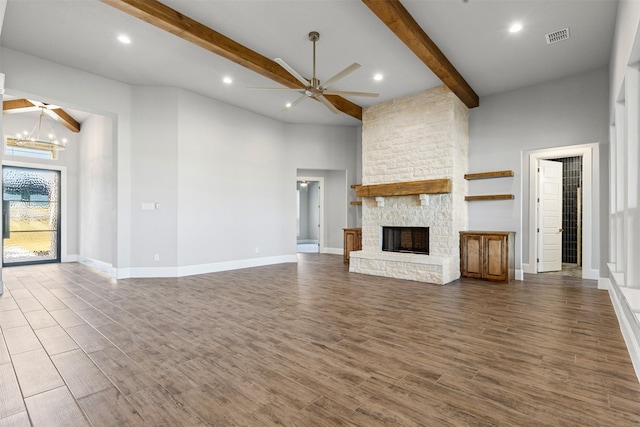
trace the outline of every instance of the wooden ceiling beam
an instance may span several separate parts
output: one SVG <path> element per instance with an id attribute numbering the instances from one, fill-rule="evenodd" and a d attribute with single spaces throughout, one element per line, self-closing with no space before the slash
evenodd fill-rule
<path id="1" fill-rule="evenodd" d="M 14 99 L 8 100 L 3 101 L 3 112 L 15 113 L 19 112 L 32 111 L 37 111 L 38 107 L 27 99 Z"/>
<path id="2" fill-rule="evenodd" d="M 274 61 L 250 49 L 204 25 L 155 0 L 101 0 L 102 2 L 197 45 L 289 88 L 304 88 L 300 82 Z M 362 119 L 362 108 L 348 100 L 337 96 L 326 96 L 339 110 L 360 120 Z"/>
<path id="3" fill-rule="evenodd" d="M 479 97 L 443 53 L 398 0 L 361 0 L 427 67 L 431 69 L 434 74 L 439 77 L 446 86 L 469 108 L 473 108 L 479 106 Z"/>
<path id="4" fill-rule="evenodd" d="M 12 113 L 19 113 L 37 111 L 42 107 L 36 104 L 27 99 L 14 99 L 12 100 L 7 100 L 3 101 L 3 112 Z M 61 108 L 51 108 L 44 111 L 51 117 L 62 124 L 70 130 L 76 133 L 80 132 L 81 128 L 81 124 L 71 116 L 71 115 Z M 45 106 L 48 104 L 40 104 Z"/>
<path id="5" fill-rule="evenodd" d="M 57 117 L 53 117 L 70 130 L 77 133 L 80 132 L 81 124 L 72 117 L 71 115 L 61 108 L 57 108 L 49 110 Z"/>

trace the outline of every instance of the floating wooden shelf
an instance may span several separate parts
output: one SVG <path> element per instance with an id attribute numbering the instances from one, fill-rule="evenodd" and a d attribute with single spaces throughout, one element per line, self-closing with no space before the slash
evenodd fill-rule
<path id="1" fill-rule="evenodd" d="M 465 201 L 487 200 L 501 200 L 514 199 L 514 195 L 512 194 L 498 194 L 494 195 L 487 195 L 467 196 L 465 197 Z"/>
<path id="2" fill-rule="evenodd" d="M 356 187 L 356 197 L 374 197 L 397 196 L 427 194 L 437 194 L 450 193 L 452 185 L 450 179 L 435 179 L 433 180 L 413 181 L 397 183 L 370 185 L 360 185 Z"/>
<path id="3" fill-rule="evenodd" d="M 349 188 L 355 189 L 360 186 L 362 185 L 360 184 L 353 184 L 349 186 L 351 187 Z"/>
<path id="4" fill-rule="evenodd" d="M 515 173 L 511 170 L 505 170 L 501 171 L 497 171 L 480 173 L 467 174 L 463 175 L 466 180 L 485 179 L 495 178 L 508 177 L 513 177 Z"/>
<path id="5" fill-rule="evenodd" d="M 350 205 L 362 205 L 362 201 L 352 201 L 351 200 Z"/>

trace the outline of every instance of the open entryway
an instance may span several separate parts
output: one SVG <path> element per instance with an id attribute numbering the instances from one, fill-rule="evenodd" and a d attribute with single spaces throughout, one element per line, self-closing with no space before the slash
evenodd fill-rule
<path id="1" fill-rule="evenodd" d="M 319 253 L 322 233 L 323 220 L 322 209 L 324 177 L 297 177 L 297 234 L 296 249 L 298 253 Z"/>
<path id="2" fill-rule="evenodd" d="M 28 168 L 11 166 L 3 166 L 3 266 L 43 263 L 60 262 L 60 171 Z"/>

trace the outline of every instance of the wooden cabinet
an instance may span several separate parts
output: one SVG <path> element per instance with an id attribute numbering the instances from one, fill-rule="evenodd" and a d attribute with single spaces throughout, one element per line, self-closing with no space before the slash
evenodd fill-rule
<path id="1" fill-rule="evenodd" d="M 508 282 L 515 279 L 514 232 L 488 232 L 466 231 L 460 233 L 460 260 L 461 276 L 466 277 L 495 281 Z"/>
<path id="2" fill-rule="evenodd" d="M 350 258 L 349 255 L 351 251 L 358 251 L 362 249 L 362 239 L 361 228 L 344 228 L 344 262 L 348 263 Z"/>

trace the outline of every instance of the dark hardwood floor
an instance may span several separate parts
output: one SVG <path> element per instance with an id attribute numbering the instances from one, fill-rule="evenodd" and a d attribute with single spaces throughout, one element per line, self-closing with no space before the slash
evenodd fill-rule
<path id="1" fill-rule="evenodd" d="M 155 426 L 272 426 L 640 426 L 640 389 L 607 292 L 594 288 L 594 283 L 570 277 L 539 275 L 506 285 L 465 279 L 442 286 L 349 273 L 340 256 L 300 254 L 301 262 L 174 279 L 134 279 L 117 281 L 79 264 L 4 268 L 5 293 L 0 300 L 0 426 L 150 425 Z"/>

